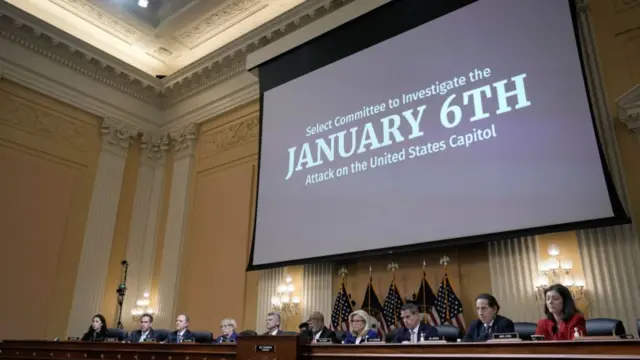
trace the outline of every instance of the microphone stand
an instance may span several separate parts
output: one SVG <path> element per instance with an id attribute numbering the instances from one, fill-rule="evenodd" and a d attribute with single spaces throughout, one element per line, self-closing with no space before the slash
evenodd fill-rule
<path id="1" fill-rule="evenodd" d="M 127 260 L 124 260 L 120 263 L 123 267 L 123 281 L 118 286 L 116 291 L 117 295 L 117 301 L 119 309 L 118 311 L 117 328 L 124 329 L 124 327 L 121 321 L 122 318 L 123 304 L 127 288 L 126 289 L 126 284 L 128 268 L 129 264 Z"/>

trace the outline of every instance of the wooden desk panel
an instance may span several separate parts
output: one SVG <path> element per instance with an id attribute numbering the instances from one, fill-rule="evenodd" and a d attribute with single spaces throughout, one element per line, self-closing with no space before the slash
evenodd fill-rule
<path id="1" fill-rule="evenodd" d="M 298 342 L 300 358 L 312 360 L 330 360 L 431 359 L 610 359 L 640 360 L 640 340 L 594 340 L 590 341 L 548 342 L 490 343 L 459 343 L 424 345 L 387 344 L 371 345 L 303 345 Z M 237 346 L 233 344 L 218 344 L 204 345 L 200 344 L 112 343 L 54 342 L 50 341 L 0 341 L 0 360 L 233 360 L 260 360 L 264 358 L 283 360 L 295 360 L 280 356 L 275 352 L 262 354 L 257 358 L 255 353 L 236 356 Z M 271 342 L 256 338 L 247 340 L 247 345 L 253 340 L 266 343 Z M 296 337 L 290 337 L 291 346 L 296 346 Z M 281 343 L 278 350 L 283 348 Z"/>
<path id="2" fill-rule="evenodd" d="M 9 341 L 0 342 L 0 360 L 10 359 L 15 360 L 83 360 L 87 359 L 96 360 L 228 360 L 236 358 L 236 346 L 232 344 L 179 344 L 137 343 L 99 342 L 94 343 L 65 341 L 61 342 L 45 341 Z"/>
<path id="3" fill-rule="evenodd" d="M 400 358 L 405 359 L 468 359 L 472 358 L 493 359 L 626 359 L 640 360 L 640 340 L 619 340 L 602 340 L 555 342 L 548 341 L 534 342 L 492 343 L 456 343 L 425 345 L 391 344 L 369 345 L 317 345 L 309 346 L 305 354 L 316 360 L 332 359 L 333 360 L 348 359 L 352 360 Z"/>

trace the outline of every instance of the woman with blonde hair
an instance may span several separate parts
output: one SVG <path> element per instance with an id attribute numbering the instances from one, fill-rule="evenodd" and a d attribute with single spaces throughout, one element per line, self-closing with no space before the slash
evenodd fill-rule
<path id="1" fill-rule="evenodd" d="M 370 316 L 363 310 L 357 310 L 350 314 L 348 318 L 350 326 L 350 330 L 347 334 L 344 341 L 345 344 L 359 344 L 365 342 L 370 338 L 378 338 L 377 330 L 371 329 Z"/>
<path id="2" fill-rule="evenodd" d="M 221 331 L 222 335 L 215 339 L 214 343 L 232 342 L 236 342 L 237 335 L 236 330 L 237 324 L 235 320 L 230 318 L 226 318 L 221 321 L 220 326 Z"/>

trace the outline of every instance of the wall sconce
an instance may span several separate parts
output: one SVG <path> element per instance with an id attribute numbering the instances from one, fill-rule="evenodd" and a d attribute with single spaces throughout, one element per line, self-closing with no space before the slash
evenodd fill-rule
<path id="1" fill-rule="evenodd" d="M 583 300 L 585 296 L 584 290 L 585 284 L 583 280 L 574 280 L 570 273 L 573 268 L 573 262 L 567 259 L 563 260 L 559 259 L 560 251 L 558 245 L 552 244 L 548 247 L 547 252 L 550 257 L 546 260 L 540 262 L 538 266 L 539 270 L 539 274 L 536 280 L 536 298 L 539 303 L 545 303 L 544 291 L 549 285 L 559 283 L 567 287 L 571 293 L 573 298 L 577 301 Z"/>
<path id="2" fill-rule="evenodd" d="M 132 318 L 137 322 L 143 314 L 149 314 L 153 315 L 153 310 L 150 306 L 149 294 L 150 293 L 146 292 L 143 294 L 143 298 L 136 301 L 136 307 L 133 309 L 131 311 Z"/>
<path id="3" fill-rule="evenodd" d="M 286 319 L 299 314 L 301 299 L 297 296 L 292 296 L 292 294 L 295 290 L 295 286 L 292 282 L 291 276 L 287 275 L 284 284 L 277 285 L 276 292 L 276 296 L 272 297 L 271 301 L 274 312 L 278 312 L 282 317 Z"/>

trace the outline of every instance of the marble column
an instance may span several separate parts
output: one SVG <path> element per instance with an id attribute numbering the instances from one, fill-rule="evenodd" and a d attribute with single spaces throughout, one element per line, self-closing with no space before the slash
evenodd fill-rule
<path id="1" fill-rule="evenodd" d="M 125 163 L 128 150 L 132 142 L 132 137 L 137 135 L 138 129 L 128 124 L 112 119 L 106 118 L 101 126 L 102 146 L 95 178 L 80 260 L 78 268 L 71 311 L 69 317 L 67 332 L 67 336 L 81 336 L 87 329 L 91 322 L 91 317 L 99 311 L 103 297 L 111 248 L 112 244 Z"/>
<path id="2" fill-rule="evenodd" d="M 158 224 L 161 208 L 164 185 L 164 172 L 166 156 L 170 144 L 168 134 L 160 135 L 145 133 L 142 138 L 141 145 L 142 150 L 139 170 L 134 198 L 129 238 L 126 251 L 126 258 L 130 264 L 128 272 L 127 292 L 123 308 L 123 323 L 126 328 L 136 327 L 130 313 L 135 308 L 137 300 L 143 298 L 144 293 L 150 291 L 155 255 Z M 150 308 L 155 311 L 157 304 L 151 303 Z"/>
<path id="3" fill-rule="evenodd" d="M 173 169 L 169 199 L 160 273 L 158 284 L 157 314 L 154 322 L 157 328 L 172 328 L 173 320 L 176 311 L 175 304 L 180 263 L 189 207 L 189 187 L 194 166 L 197 131 L 196 124 L 191 124 L 181 129 L 170 132 L 174 152 Z"/>

